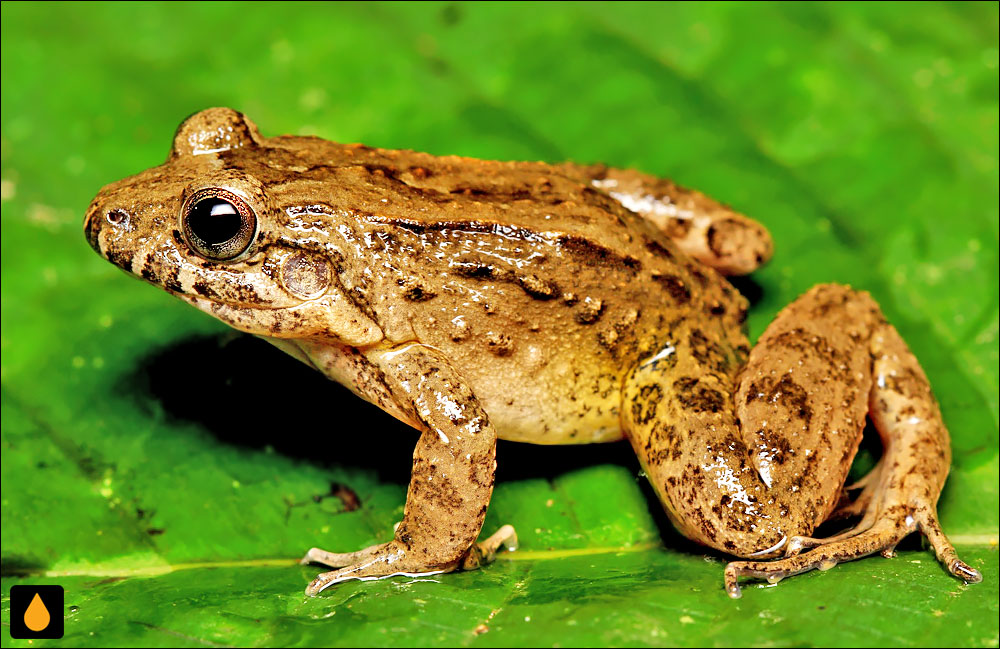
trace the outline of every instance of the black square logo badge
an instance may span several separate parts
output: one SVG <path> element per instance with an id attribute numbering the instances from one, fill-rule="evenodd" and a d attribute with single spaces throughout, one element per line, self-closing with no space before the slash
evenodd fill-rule
<path id="1" fill-rule="evenodd" d="M 55 639 L 62 638 L 64 634 L 64 590 L 62 586 L 54 585 L 15 585 L 10 588 L 10 637 L 17 639 Z"/>

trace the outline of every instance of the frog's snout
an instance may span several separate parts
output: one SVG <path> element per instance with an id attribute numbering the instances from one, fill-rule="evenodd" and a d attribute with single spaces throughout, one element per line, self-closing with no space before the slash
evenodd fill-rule
<path id="1" fill-rule="evenodd" d="M 115 255 L 113 250 L 116 246 L 109 244 L 109 239 L 113 240 L 121 236 L 131 233 L 133 229 L 133 219 L 131 214 L 125 209 L 107 203 L 98 198 L 93 201 L 87 211 L 84 220 L 84 234 L 90 246 L 100 255 L 117 264 L 114 258 L 122 255 Z"/>
<path id="2" fill-rule="evenodd" d="M 100 246 L 99 237 L 104 219 L 99 207 L 95 201 L 88 209 L 84 221 L 84 233 L 89 244 L 98 254 L 103 254 Z"/>

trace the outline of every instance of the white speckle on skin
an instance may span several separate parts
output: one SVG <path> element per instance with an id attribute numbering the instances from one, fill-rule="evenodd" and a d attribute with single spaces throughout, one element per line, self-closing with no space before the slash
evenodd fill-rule
<path id="1" fill-rule="evenodd" d="M 667 357 L 674 353 L 676 350 L 672 343 L 667 343 L 663 349 L 655 355 L 640 364 L 640 368 L 643 368 Z"/>
<path id="2" fill-rule="evenodd" d="M 672 203 L 657 198 L 650 194 L 639 195 L 613 191 L 608 194 L 628 209 L 634 212 L 683 219 L 692 219 L 695 215 L 694 211 L 682 209 Z"/>

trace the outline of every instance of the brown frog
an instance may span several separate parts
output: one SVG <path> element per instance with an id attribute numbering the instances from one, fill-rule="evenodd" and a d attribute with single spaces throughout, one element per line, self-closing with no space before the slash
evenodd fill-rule
<path id="1" fill-rule="evenodd" d="M 936 504 L 950 465 L 949 437 L 921 366 L 869 295 L 837 284 L 816 286 L 783 310 L 751 349 L 743 328 L 748 303 L 723 276 L 750 272 L 771 257 L 771 240 L 765 228 L 700 194 L 648 175 L 601 166 L 487 161 L 333 143 L 313 137 L 262 137 L 251 120 L 231 109 L 215 108 L 196 113 L 179 127 L 166 163 L 102 188 L 87 212 L 84 231 L 92 247 L 113 263 L 243 331 L 258 335 L 420 431 L 403 519 L 390 542 L 347 554 L 311 549 L 303 560 L 333 567 L 307 586 L 311 596 L 342 580 L 445 572 L 478 566 L 514 537 L 510 525 L 477 544 L 493 488 L 497 438 L 553 445 L 629 440 L 673 524 L 694 541 L 741 558 L 725 567 L 725 588 L 737 598 L 739 577 L 781 578 L 881 551 L 886 556 L 910 532 L 922 531 L 949 572 L 968 582 L 981 581 L 979 572 L 959 560 L 937 521 Z M 885 443 L 883 459 L 859 484 L 844 487 L 868 415 Z M 856 526 L 830 538 L 809 537 L 824 520 L 859 515 Z"/>

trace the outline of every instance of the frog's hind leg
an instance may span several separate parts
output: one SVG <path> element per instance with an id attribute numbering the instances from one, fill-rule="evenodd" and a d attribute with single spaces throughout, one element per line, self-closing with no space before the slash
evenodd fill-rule
<path id="1" fill-rule="evenodd" d="M 878 510 L 870 505 L 880 486 L 880 476 L 884 465 L 881 461 L 867 474 L 857 482 L 844 488 L 841 501 L 830 515 L 827 520 L 834 520 L 862 516 L 861 520 L 853 527 L 830 537 L 822 538 L 817 538 L 805 536 L 794 536 L 789 538 L 785 551 L 785 556 L 794 556 L 806 549 L 849 538 L 866 531 L 874 525 Z M 861 493 L 853 500 L 847 497 L 847 493 L 861 489 Z"/>
<path id="2" fill-rule="evenodd" d="M 843 491 L 842 502 L 836 507 L 829 520 L 859 516 L 863 515 L 867 509 L 879 484 L 879 478 L 884 465 L 880 460 L 877 465 L 858 481 L 845 487 Z M 857 497 L 851 500 L 848 493 L 861 490 Z"/>
<path id="3" fill-rule="evenodd" d="M 733 370 L 725 349 L 697 328 L 671 345 L 671 355 L 658 354 L 638 364 L 624 381 L 622 425 L 645 471 L 676 527 L 689 538 L 750 561 L 731 563 L 726 572 L 729 594 L 738 598 L 740 575 L 776 579 L 890 549 L 906 534 L 921 528 L 951 573 L 970 581 L 979 575 L 958 560 L 937 524 L 935 506 L 950 463 L 948 435 L 920 367 L 869 295 L 836 285 L 817 286 L 787 307 L 765 331 L 742 370 Z M 886 445 L 881 468 L 868 479 L 858 506 L 865 505 L 864 517 L 856 528 L 831 539 L 813 540 L 808 536 L 835 511 L 852 460 L 869 413 Z M 762 560 L 783 555 L 794 538 L 801 544 L 793 553 L 815 541 L 821 545 L 810 552 L 772 562 Z"/>
<path id="4" fill-rule="evenodd" d="M 981 573 L 958 558 L 956 551 L 941 529 L 934 506 L 928 506 L 912 509 L 912 514 L 900 515 L 907 509 L 896 506 L 880 512 L 872 525 L 865 527 L 860 525 L 852 530 L 824 539 L 794 537 L 789 542 L 790 557 L 775 561 L 746 561 L 730 562 L 725 569 L 725 585 L 731 597 L 740 598 L 739 577 L 760 577 L 773 584 L 784 578 L 815 569 L 827 570 L 840 563 L 860 558 L 878 552 L 887 558 L 894 556 L 895 546 L 904 538 L 918 529 L 927 537 L 938 559 L 952 575 L 969 583 L 979 583 L 982 579 Z M 814 548 L 805 554 L 798 554 L 804 548 Z"/>
<path id="5" fill-rule="evenodd" d="M 616 169 L 601 165 L 586 166 L 566 163 L 559 168 L 569 176 L 576 177 L 606 192 L 627 208 L 639 214 L 667 236 L 687 254 L 726 275 L 742 275 L 750 273 L 768 261 L 773 253 L 773 245 L 769 232 L 760 224 L 699 192 L 681 187 L 671 181 L 633 170 Z"/>
<path id="6" fill-rule="evenodd" d="M 780 557 L 790 537 L 809 535 L 836 507 L 850 463 L 860 440 L 871 376 L 869 354 L 855 340 L 869 335 L 872 317 L 866 304 L 841 287 L 811 292 L 778 315 L 747 359 L 740 354 L 745 342 L 726 332 L 695 328 L 671 339 L 668 354 L 659 353 L 638 364 L 624 380 L 622 426 L 671 520 L 687 537 L 733 555 L 751 558 Z"/>
<path id="7" fill-rule="evenodd" d="M 927 379 L 917 361 L 895 329 L 881 320 L 875 327 L 869 342 L 874 379 L 869 394 L 868 413 L 883 440 L 884 456 L 870 476 L 858 501 L 863 508 L 864 518 L 855 528 L 826 539 L 792 538 L 787 552 L 798 555 L 772 562 L 733 562 L 726 567 L 726 586 L 732 596 L 739 596 L 738 578 L 742 576 L 762 577 L 773 583 L 784 577 L 815 569 L 825 570 L 841 562 L 852 560 L 877 552 L 891 558 L 898 542 L 914 531 L 920 531 L 927 537 L 938 559 L 952 575 L 972 584 L 982 580 L 980 572 L 959 559 L 954 548 L 942 531 L 937 517 L 936 504 L 948 472 L 951 459 L 949 437 Z M 814 548 L 805 554 L 796 554 L 804 548 Z"/>

